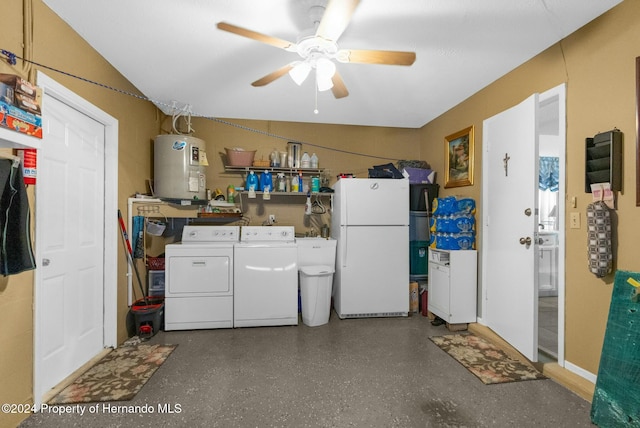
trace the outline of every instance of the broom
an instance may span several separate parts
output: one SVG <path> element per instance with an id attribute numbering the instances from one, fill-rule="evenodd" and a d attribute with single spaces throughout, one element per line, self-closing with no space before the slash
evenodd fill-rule
<path id="1" fill-rule="evenodd" d="M 141 290 L 145 306 L 148 305 L 148 302 L 146 294 L 144 290 L 138 269 L 133 258 L 133 254 L 131 245 L 127 234 L 126 229 L 120 209 L 118 209 L 118 218 L 122 237 L 126 244 L 127 250 L 127 256 L 128 262 L 132 265 L 135 272 L 140 289 Z"/>

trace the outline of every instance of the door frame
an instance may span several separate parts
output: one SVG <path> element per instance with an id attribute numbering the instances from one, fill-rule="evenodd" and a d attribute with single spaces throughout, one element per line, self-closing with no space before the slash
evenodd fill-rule
<path id="1" fill-rule="evenodd" d="M 558 350 L 557 362 L 559 366 L 565 367 L 565 357 L 564 353 L 565 345 L 565 255 L 566 229 L 566 203 L 567 199 L 566 190 L 566 154 L 567 150 L 566 129 L 567 124 L 566 107 L 566 83 L 563 83 L 540 94 L 539 99 L 539 104 L 543 104 L 557 98 L 558 102 L 558 138 L 560 146 L 558 152 L 559 162 L 560 168 L 559 173 L 558 224 L 558 326 Z"/>
<path id="2" fill-rule="evenodd" d="M 565 366 L 564 352 L 565 338 L 565 324 L 564 320 L 565 308 L 565 248 L 566 232 L 565 228 L 566 202 L 566 126 L 567 122 L 566 113 L 566 84 L 563 83 L 538 95 L 538 107 L 556 98 L 558 102 L 558 138 L 560 146 L 558 152 L 560 168 L 559 175 L 559 203 L 558 210 L 559 214 L 558 223 L 559 227 L 558 232 L 558 355 L 557 362 L 561 367 Z M 487 291 L 486 270 L 486 258 L 484 245 L 481 253 L 480 276 L 479 310 L 478 324 L 487 325 L 483 318 L 491 317 L 486 313 L 486 295 Z M 487 187 L 487 179 L 483 176 L 482 200 L 487 201 L 491 192 Z M 488 156 L 483 156 L 482 172 L 488 171 Z M 536 127 L 540 130 L 540 122 Z"/>
<path id="3" fill-rule="evenodd" d="M 103 311 L 103 347 L 116 347 L 117 343 L 117 268 L 117 240 L 118 234 L 116 217 L 118 189 L 118 121 L 113 117 L 57 82 L 39 70 L 37 76 L 37 83 L 46 95 L 52 97 L 87 116 L 103 125 L 105 129 L 104 168 L 105 173 L 104 182 L 104 238 Z M 41 357 L 42 347 L 39 329 L 40 313 L 39 308 L 47 302 L 41 301 L 42 278 L 40 272 L 37 268 L 34 275 L 34 356 L 33 395 L 35 408 L 39 410 L 43 397 L 47 391 L 42 391 L 42 386 L 39 381 L 41 377 Z M 36 260 L 40 260 L 42 252 L 40 237 L 40 226 L 36 221 L 35 226 L 35 246 Z M 42 209 L 38 202 L 36 186 L 35 211 Z M 46 102 L 43 102 L 43 115 L 46 115 Z"/>

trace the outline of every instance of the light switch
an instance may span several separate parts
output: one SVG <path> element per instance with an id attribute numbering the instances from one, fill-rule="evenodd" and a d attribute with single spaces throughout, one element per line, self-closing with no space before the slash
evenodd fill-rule
<path id="1" fill-rule="evenodd" d="M 570 215 L 570 228 L 573 229 L 578 229 L 581 227 L 580 224 L 581 222 L 580 217 L 580 213 L 578 212 L 571 212 Z"/>
<path id="2" fill-rule="evenodd" d="M 577 198 L 578 197 L 575 196 L 571 197 L 571 206 L 572 208 L 576 208 L 577 206 Z"/>

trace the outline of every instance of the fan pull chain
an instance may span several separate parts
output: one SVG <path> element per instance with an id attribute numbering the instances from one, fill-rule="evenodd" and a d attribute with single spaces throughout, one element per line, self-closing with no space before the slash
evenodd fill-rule
<path id="1" fill-rule="evenodd" d="M 315 105 L 314 114 L 318 114 L 319 113 L 318 106 L 318 84 L 317 72 L 315 75 Z"/>

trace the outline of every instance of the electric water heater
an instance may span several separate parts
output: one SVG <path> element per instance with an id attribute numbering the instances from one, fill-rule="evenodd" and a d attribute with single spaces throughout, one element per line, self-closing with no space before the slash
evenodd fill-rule
<path id="1" fill-rule="evenodd" d="M 205 141 L 191 136 L 167 134 L 156 136 L 154 140 L 154 196 L 161 198 L 188 199 L 206 199 L 206 185 L 205 166 L 200 163 L 204 161 Z"/>

